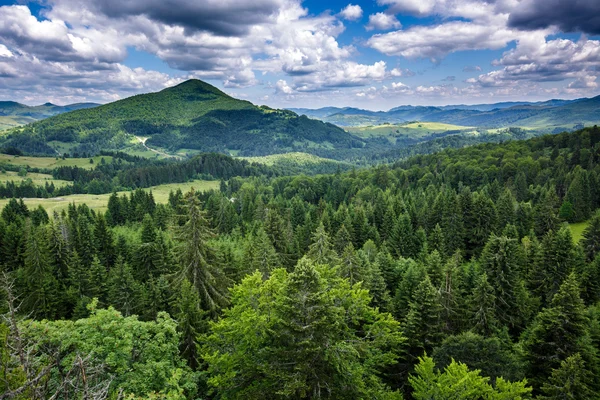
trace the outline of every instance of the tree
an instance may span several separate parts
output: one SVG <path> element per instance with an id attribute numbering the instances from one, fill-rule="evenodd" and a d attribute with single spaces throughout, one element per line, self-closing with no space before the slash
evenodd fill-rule
<path id="1" fill-rule="evenodd" d="M 596 361 L 595 350 L 589 346 L 588 322 L 585 313 L 585 308 L 580 296 L 579 287 L 575 273 L 571 273 L 562 285 L 557 293 L 553 298 L 550 306 L 539 313 L 532 324 L 525 332 L 523 338 L 523 346 L 529 370 L 527 375 L 531 380 L 535 388 L 541 388 L 551 374 L 552 370 L 560 368 L 560 363 L 576 353 L 580 353 L 586 362 L 593 365 Z"/>
<path id="2" fill-rule="evenodd" d="M 449 365 L 453 361 L 464 363 L 470 367 L 481 371 L 484 376 L 489 376 L 493 385 L 499 377 L 513 381 L 522 380 L 525 376 L 525 366 L 519 353 L 513 349 L 513 345 L 506 334 L 496 337 L 486 337 L 470 332 L 465 332 L 457 335 L 447 336 L 440 345 L 434 349 L 432 356 L 439 368 L 443 368 Z"/>
<path id="3" fill-rule="evenodd" d="M 424 280 L 417 286 L 412 299 L 409 305 L 409 310 L 403 325 L 403 332 L 407 339 L 406 350 L 410 359 L 415 360 L 426 352 L 431 352 L 436 345 L 441 341 L 442 333 L 441 319 L 442 307 L 439 301 L 439 295 L 431 283 L 427 274 Z"/>
<path id="4" fill-rule="evenodd" d="M 511 239 L 504 237 L 492 236 L 487 243 L 482 253 L 480 262 L 489 279 L 494 289 L 495 303 L 495 313 L 500 323 L 504 324 L 511 329 L 518 327 L 522 321 L 521 318 L 522 304 L 519 304 L 519 292 L 520 288 L 519 279 L 520 261 L 521 261 L 519 244 L 515 239 Z"/>
<path id="5" fill-rule="evenodd" d="M 580 354 L 577 353 L 562 361 L 559 368 L 553 370 L 549 379 L 542 387 L 543 396 L 538 396 L 538 399 L 549 400 L 570 399 L 574 400 L 579 399 L 591 399 L 597 397 L 593 390 L 589 387 L 590 383 L 594 378 L 586 368 L 585 363 Z"/>
<path id="6" fill-rule="evenodd" d="M 321 223 L 312 235 L 312 242 L 307 253 L 307 257 L 314 261 L 317 264 L 335 265 L 338 261 L 337 255 L 333 249 L 329 236 L 325 230 L 323 223 Z"/>
<path id="7" fill-rule="evenodd" d="M 184 280 L 181 285 L 179 295 L 176 304 L 176 316 L 178 323 L 178 329 L 181 335 L 179 347 L 181 356 L 185 359 L 190 367 L 195 370 L 199 367 L 201 362 L 199 354 L 199 336 L 205 332 L 207 328 L 205 318 L 205 313 L 201 308 L 201 302 L 197 292 L 196 292 L 188 280 Z"/>
<path id="8" fill-rule="evenodd" d="M 416 400 L 452 400 L 457 399 L 472 400 L 487 399 L 491 400 L 516 399 L 530 399 L 532 389 L 526 386 L 527 380 L 512 383 L 500 378 L 496 381 L 496 387 L 492 387 L 488 382 L 490 378 L 481 376 L 479 370 L 469 370 L 466 364 L 453 361 L 442 372 L 435 369 L 435 364 L 432 358 L 424 356 L 415 369 L 415 374 L 409 377 L 409 381 L 413 389 L 412 397 Z"/>
<path id="9" fill-rule="evenodd" d="M 594 260 L 596 256 L 600 251 L 600 211 L 597 211 L 594 215 L 590 220 L 585 230 L 584 229 L 583 237 L 581 241 L 583 245 L 586 257 L 588 262 Z"/>
<path id="10" fill-rule="evenodd" d="M 227 289 L 229 281 L 219 266 L 215 252 L 209 241 L 214 235 L 210 227 L 193 188 L 184 198 L 185 203 L 186 223 L 176 231 L 176 236 L 181 242 L 180 257 L 181 270 L 176 274 L 176 281 L 179 285 L 184 279 L 188 279 L 193 286 L 197 290 L 203 305 L 206 309 L 212 312 L 227 304 Z"/>
<path id="11" fill-rule="evenodd" d="M 303 258 L 291 274 L 277 268 L 266 282 L 259 272 L 249 276 L 232 289 L 232 307 L 224 311 L 224 317 L 212 325 L 212 331 L 203 350 L 203 356 L 208 364 L 209 384 L 224 398 L 262 399 L 267 392 L 272 399 L 329 397 L 334 398 L 401 398 L 384 387 L 379 372 L 396 361 L 395 351 L 402 341 L 397 324 L 389 315 L 381 314 L 369 305 L 369 293 L 358 285 L 350 286 L 347 280 L 339 278 L 335 270 L 322 266 L 315 266 L 311 260 Z"/>
<path id="12" fill-rule="evenodd" d="M 271 271 L 277 267 L 279 263 L 279 260 L 276 251 L 263 228 L 259 228 L 251 240 L 250 246 L 252 247 L 249 261 L 250 267 L 250 273 L 258 269 L 266 279 L 270 275 Z"/>
<path id="13" fill-rule="evenodd" d="M 26 281 L 27 292 L 27 296 L 25 304 L 28 310 L 37 317 L 42 318 L 52 318 L 55 314 L 59 295 L 58 292 L 58 284 L 51 268 L 48 256 L 49 251 L 44 228 L 35 226 L 28 221 L 27 228 L 27 236 L 25 248 L 23 274 Z"/>
<path id="14" fill-rule="evenodd" d="M 496 300 L 493 287 L 490 284 L 486 273 L 484 271 L 477 279 L 476 286 L 470 298 L 470 307 L 473 317 L 473 326 L 472 331 L 487 337 L 494 335 L 498 329 L 498 322 L 496 318 Z"/>
<path id="15" fill-rule="evenodd" d="M 110 271 L 108 278 L 108 303 L 117 309 L 125 316 L 129 316 L 137 312 L 141 309 L 142 298 L 142 287 L 134 278 L 129 264 L 125 262 L 121 256 L 118 256 L 115 265 Z"/>

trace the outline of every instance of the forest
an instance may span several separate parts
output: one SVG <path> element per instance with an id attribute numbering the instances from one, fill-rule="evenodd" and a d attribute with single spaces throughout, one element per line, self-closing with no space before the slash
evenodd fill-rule
<path id="1" fill-rule="evenodd" d="M 183 162 L 157 162 L 143 166 L 124 159 L 88 171 L 75 167 L 54 170 L 55 177 L 79 182 L 82 187 L 95 180 L 134 188 L 128 195 L 113 193 L 104 212 L 73 204 L 66 210 L 49 214 L 43 207 L 29 209 L 21 199 L 13 198 L 0 212 L 0 339 L 0 399 L 600 399 L 600 269 L 600 158 L 600 129 L 595 127 L 520 141 L 482 144 L 403 159 L 393 164 L 314 175 L 293 175 L 219 155 L 206 155 Z M 157 203 L 145 186 L 193 178 L 203 173 L 221 181 L 219 190 L 172 192 L 166 204 Z M 575 242 L 568 223 L 588 222 L 581 240 Z"/>

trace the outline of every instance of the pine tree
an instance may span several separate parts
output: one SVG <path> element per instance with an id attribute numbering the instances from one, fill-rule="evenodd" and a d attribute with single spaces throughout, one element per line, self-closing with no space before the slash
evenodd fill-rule
<path id="1" fill-rule="evenodd" d="M 201 309 L 201 302 L 197 292 L 194 289 L 189 281 L 186 278 L 181 285 L 175 308 L 176 310 L 176 317 L 178 324 L 178 329 L 181 335 L 180 343 L 179 347 L 181 356 L 185 359 L 190 367 L 194 370 L 198 369 L 201 363 L 199 352 L 199 336 L 207 331 L 205 316 L 205 312 Z"/>
<path id="2" fill-rule="evenodd" d="M 334 249 L 340 256 L 349 243 L 352 243 L 352 238 L 348 230 L 344 224 L 342 224 L 335 237 L 334 242 Z"/>
<path id="3" fill-rule="evenodd" d="M 494 288 L 495 302 L 495 310 L 496 316 L 500 322 L 513 330 L 519 326 L 521 322 L 521 304 L 519 304 L 519 293 L 520 287 L 519 278 L 519 274 L 521 258 L 519 244 L 515 239 L 511 239 L 504 237 L 492 236 L 486 245 L 482 253 L 480 261 L 484 271 L 487 275 L 489 280 Z"/>
<path id="4" fill-rule="evenodd" d="M 113 237 L 112 232 L 107 225 L 103 214 L 98 214 L 96 218 L 96 222 L 94 230 L 94 238 L 96 253 L 102 265 L 108 270 L 114 265 L 116 255 L 115 254 L 114 238 Z"/>
<path id="5" fill-rule="evenodd" d="M 354 283 L 365 281 L 366 275 L 363 264 L 360 259 L 356 254 L 353 244 L 349 242 L 344 250 L 340 259 L 340 273 L 342 277 L 348 279 L 351 285 L 356 284 Z"/>
<path id="6" fill-rule="evenodd" d="M 580 296 L 580 291 L 575 273 L 571 273 L 562 285 L 552 300 L 550 306 L 539 313 L 530 327 L 525 332 L 523 338 L 523 346 L 525 353 L 525 357 L 529 365 L 529 371 L 528 375 L 535 388 L 540 388 L 551 374 L 552 370 L 560 368 L 560 363 L 576 353 L 580 353 L 586 363 L 596 363 L 595 350 L 589 346 L 588 322 L 585 313 L 585 308 Z"/>
<path id="7" fill-rule="evenodd" d="M 498 223 L 497 227 L 500 232 L 506 225 L 515 223 L 515 199 L 510 189 L 506 188 L 505 190 L 498 200 L 496 204 L 497 213 L 498 217 Z"/>
<path id="8" fill-rule="evenodd" d="M 498 323 L 495 314 L 495 297 L 493 288 L 488 281 L 487 275 L 484 271 L 479 277 L 477 281 L 476 286 L 470 298 L 470 307 L 473 317 L 473 332 L 488 337 L 494 335 L 498 329 Z"/>
<path id="9" fill-rule="evenodd" d="M 553 370 L 548 381 L 544 383 L 541 389 L 544 395 L 536 397 L 541 400 L 584 399 L 592 399 L 598 397 L 589 386 L 590 382 L 594 379 L 590 371 L 586 369 L 584 360 L 578 352 L 573 355 L 568 357 L 561 363 L 559 368 Z"/>
<path id="10" fill-rule="evenodd" d="M 436 345 L 440 343 L 442 338 L 441 321 L 441 317 L 442 307 L 439 301 L 439 295 L 426 275 L 425 278 L 417 287 L 414 293 L 413 298 L 409 305 L 409 310 L 403 325 L 403 334 L 407 337 L 406 350 L 409 359 L 414 360 L 426 353 L 430 353 Z"/>
<path id="11" fill-rule="evenodd" d="M 215 252 L 209 241 L 214 235 L 210 228 L 195 191 L 193 189 L 185 195 L 186 223 L 177 230 L 177 237 L 181 244 L 180 257 L 181 270 L 176 274 L 176 280 L 179 284 L 185 279 L 189 280 L 198 293 L 202 301 L 203 307 L 212 312 L 228 303 L 226 290 L 229 285 L 229 281 L 219 266 Z"/>
<path id="12" fill-rule="evenodd" d="M 262 228 L 259 228 L 253 238 L 251 244 L 252 248 L 251 257 L 248 261 L 250 262 L 250 272 L 258 270 L 262 273 L 264 278 L 268 279 L 272 270 L 278 266 L 278 256 L 269 238 Z"/>
<path id="13" fill-rule="evenodd" d="M 113 306 L 125 316 L 129 316 L 138 312 L 141 308 L 141 300 L 142 290 L 141 286 L 134 278 L 130 267 L 120 255 L 116 260 L 114 267 L 110 271 L 108 278 L 108 304 Z"/>
<path id="14" fill-rule="evenodd" d="M 325 230 L 324 226 L 321 222 L 312 236 L 312 243 L 309 247 L 309 250 L 306 256 L 317 264 L 334 266 L 338 263 L 338 259 L 337 255 L 333 249 L 329 236 Z"/>
<path id="15" fill-rule="evenodd" d="M 582 242 L 587 260 L 588 262 L 594 260 L 600 251 L 600 210 L 594 214 L 594 215 L 590 220 L 583 234 Z"/>
<path id="16" fill-rule="evenodd" d="M 43 228 L 34 226 L 32 223 L 28 222 L 26 228 L 27 234 L 24 257 L 24 266 L 23 270 L 27 284 L 27 289 L 28 295 L 25 301 L 26 308 L 37 317 L 42 318 L 52 318 L 56 312 L 56 306 L 58 302 L 58 283 L 54 276 L 48 256 L 49 251 L 45 233 Z"/>

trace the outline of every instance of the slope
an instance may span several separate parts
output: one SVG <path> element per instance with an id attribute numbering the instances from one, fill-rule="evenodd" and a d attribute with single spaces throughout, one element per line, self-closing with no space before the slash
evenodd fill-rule
<path id="1" fill-rule="evenodd" d="M 55 105 L 51 103 L 46 103 L 42 105 L 34 106 L 29 106 L 19 103 L 11 101 L 0 101 L 0 131 L 11 128 L 23 125 L 43 119 L 56 115 L 75 110 L 95 107 L 99 105 L 95 103 L 78 103 L 61 106 Z"/>
<path id="2" fill-rule="evenodd" d="M 245 156 L 254 156 L 296 151 L 301 151 L 329 157 L 341 156 L 337 150 L 365 147 L 364 141 L 347 133 L 338 127 L 301 116 L 286 110 L 277 110 L 264 106 L 258 107 L 247 101 L 239 100 L 200 80 L 190 80 L 155 93 L 138 95 L 91 109 L 79 110 L 49 118 L 13 131 L 5 139 L 4 147 L 16 147 L 25 152 L 50 154 L 54 151 L 40 144 L 55 141 L 73 144 L 77 152 L 93 154 L 103 149 L 121 149 L 130 144 L 134 136 L 148 137 L 146 144 L 151 147 L 159 147 L 171 152 L 184 149 L 219 152 Z"/>

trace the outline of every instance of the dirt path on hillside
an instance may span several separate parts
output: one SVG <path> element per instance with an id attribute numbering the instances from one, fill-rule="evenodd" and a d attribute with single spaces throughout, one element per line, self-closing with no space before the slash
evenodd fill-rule
<path id="1" fill-rule="evenodd" d="M 148 150 L 150 151 L 166 157 L 173 158 L 181 158 L 181 157 L 162 152 L 155 149 L 151 148 L 146 145 L 146 142 L 148 138 L 144 138 L 136 136 L 135 136 L 138 141 Z"/>

